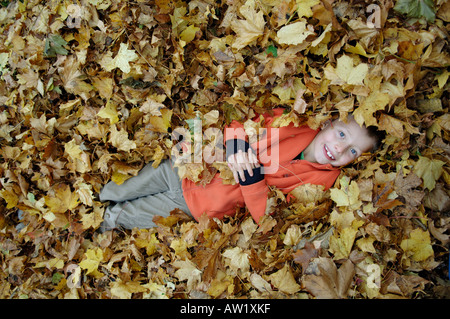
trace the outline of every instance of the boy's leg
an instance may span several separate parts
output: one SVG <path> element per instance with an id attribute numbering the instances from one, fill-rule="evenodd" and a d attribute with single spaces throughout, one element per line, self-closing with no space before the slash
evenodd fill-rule
<path id="1" fill-rule="evenodd" d="M 154 216 L 160 216 L 167 217 L 173 209 L 178 208 L 189 214 L 189 210 L 183 197 L 181 188 L 178 190 L 171 190 L 166 192 L 150 195 L 132 200 L 108 206 L 104 215 L 104 221 L 101 226 L 100 230 L 103 232 L 109 230 L 120 227 L 131 229 L 135 227 L 142 228 L 150 228 L 155 226 L 153 219 Z"/>
<path id="2" fill-rule="evenodd" d="M 120 185 L 118 185 L 112 181 L 111 181 L 104 186 L 99 195 L 101 201 L 109 201 L 120 202 L 130 200 L 149 195 L 158 193 L 165 192 L 171 189 L 177 188 L 180 182 L 176 170 L 173 166 L 171 160 L 163 160 L 155 170 L 149 162 L 138 174 L 139 175 L 130 178 Z"/>
<path id="3" fill-rule="evenodd" d="M 107 184 L 101 192 L 100 199 L 103 201 L 109 200 L 122 203 L 112 203 L 106 209 L 104 215 L 104 220 L 100 228 L 101 232 L 121 226 L 130 229 L 135 227 L 144 228 L 150 228 L 156 226 L 153 222 L 153 217 L 157 215 L 165 217 L 174 209 L 178 208 L 189 214 L 189 210 L 184 199 L 181 183 L 177 173 L 170 160 L 165 160 L 155 169 L 149 164 L 142 169 L 137 176 L 131 178 L 120 185 L 111 182 Z"/>

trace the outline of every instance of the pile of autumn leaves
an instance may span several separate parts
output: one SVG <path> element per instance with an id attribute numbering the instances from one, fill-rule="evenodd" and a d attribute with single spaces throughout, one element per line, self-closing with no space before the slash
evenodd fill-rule
<path id="1" fill-rule="evenodd" d="M 448 191 L 449 122 L 447 97 L 449 56 L 445 49 L 449 6 L 441 3 L 434 10 L 436 21 L 414 21 L 393 11 L 394 2 L 386 1 L 370 12 L 364 4 L 352 5 L 344 1 L 215 1 L 131 3 L 104 0 L 83 2 L 83 9 L 62 1 L 55 5 L 16 2 L 0 10 L 1 35 L 0 64 L 2 85 L 0 89 L 1 197 L 0 233 L 1 239 L 0 298 L 390 298 L 438 295 L 436 286 L 445 291 L 445 266 L 449 240 Z M 257 225 L 243 208 L 236 207 L 236 217 L 220 220 L 203 217 L 197 222 L 177 209 L 168 218 L 156 218 L 154 229 L 97 233 L 106 204 L 97 201 L 98 190 L 111 179 L 119 183 L 136 174 L 145 163 L 153 160 L 155 166 L 169 154 L 173 145 L 170 132 L 179 125 L 192 130 L 192 119 L 202 119 L 203 130 L 223 127 L 234 119 L 244 122 L 249 129 L 256 125 L 247 119 L 278 106 L 284 106 L 287 110 L 275 125 L 309 125 L 315 128 L 338 112 L 343 119 L 352 110 L 358 122 L 375 125 L 387 133 L 383 147 L 374 155 L 367 155 L 345 170 L 333 189 L 326 191 L 315 185 L 301 185 L 290 194 L 290 202 L 278 189 L 272 188 L 268 203 L 271 213 Z M 181 165 L 181 176 L 204 184 L 217 172 L 232 180 L 225 163 Z M 18 217 L 17 208 L 25 212 Z M 369 26 L 368 21 L 382 25 Z"/>

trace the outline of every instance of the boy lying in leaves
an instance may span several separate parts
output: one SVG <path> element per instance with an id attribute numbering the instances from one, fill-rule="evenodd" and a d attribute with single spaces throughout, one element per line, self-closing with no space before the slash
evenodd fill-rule
<path id="1" fill-rule="evenodd" d="M 138 175 L 129 179 L 119 186 L 112 181 L 105 185 L 100 194 L 100 201 L 111 201 L 116 203 L 107 207 L 101 230 L 106 231 L 120 226 L 126 228 L 150 228 L 155 226 L 153 216 L 168 216 L 173 209 L 178 208 L 198 219 L 204 212 L 210 217 L 222 218 L 226 215 L 234 215 L 236 206 L 246 207 L 257 223 L 264 214 L 270 186 L 275 186 L 286 194 L 302 184 L 311 184 L 322 185 L 327 189 L 332 186 L 340 173 L 340 167 L 347 165 L 366 152 L 376 149 L 379 142 L 374 127 L 362 127 L 349 115 L 347 123 L 339 120 L 331 121 L 318 130 L 313 130 L 307 126 L 295 127 L 291 124 L 285 127 L 270 129 L 273 121 L 283 113 L 284 109 L 276 109 L 270 114 L 263 114 L 266 129 L 264 133 L 266 137 L 250 144 L 241 123 L 234 121 L 229 126 L 235 134 L 225 134 L 226 153 L 228 165 L 233 173 L 236 185 L 224 184 L 218 173 L 207 186 L 199 185 L 187 179 L 180 180 L 171 160 L 165 160 L 155 169 L 149 164 L 142 169 Z M 278 154 L 275 159 L 267 154 Z M 261 159 L 271 159 L 269 163 Z"/>

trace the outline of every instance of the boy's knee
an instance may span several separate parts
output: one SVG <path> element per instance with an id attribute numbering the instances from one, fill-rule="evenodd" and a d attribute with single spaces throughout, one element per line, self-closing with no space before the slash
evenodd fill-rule
<path id="1" fill-rule="evenodd" d="M 103 232 L 117 228 L 117 224 L 116 223 L 118 218 L 117 214 L 112 211 L 113 206 L 108 206 L 104 212 L 103 221 L 100 226 L 100 232 L 104 233 Z"/>

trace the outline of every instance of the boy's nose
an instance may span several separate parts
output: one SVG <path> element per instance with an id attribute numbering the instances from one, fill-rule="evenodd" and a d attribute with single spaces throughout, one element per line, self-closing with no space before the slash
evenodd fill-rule
<path id="1" fill-rule="evenodd" d="M 344 149 L 345 151 L 346 146 L 342 143 L 336 143 L 334 147 L 335 151 L 338 153 L 342 153 L 343 151 Z"/>

